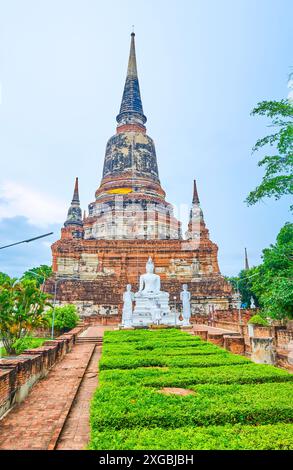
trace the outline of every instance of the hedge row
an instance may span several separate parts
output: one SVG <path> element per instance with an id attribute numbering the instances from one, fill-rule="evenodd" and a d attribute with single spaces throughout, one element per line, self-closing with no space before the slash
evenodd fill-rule
<path id="1" fill-rule="evenodd" d="M 140 426 L 149 428 L 156 427 L 172 428 L 188 426 L 206 426 L 242 423 L 243 424 L 274 424 L 280 422 L 289 422 L 293 420 L 292 394 L 293 388 L 292 383 L 282 384 L 236 385 L 199 385 L 191 388 L 196 393 L 186 396 L 166 395 L 155 389 L 147 389 L 139 387 L 131 387 L 115 388 L 110 385 L 101 387 L 96 393 L 93 400 L 91 420 L 93 427 L 101 431 L 109 428 L 116 429 L 131 428 Z"/>
<path id="2" fill-rule="evenodd" d="M 153 366 L 166 367 L 211 367 L 223 365 L 230 366 L 228 365 L 245 364 L 250 362 L 247 358 L 230 354 L 220 354 L 222 353 L 204 356 L 172 356 L 156 355 L 148 354 L 137 356 L 127 355 L 129 356 L 115 356 L 103 357 L 100 361 L 100 370 L 111 369 L 132 369 L 140 367 L 149 367 Z"/>
<path id="3" fill-rule="evenodd" d="M 99 379 L 101 384 L 111 383 L 117 386 L 130 385 L 158 387 L 188 387 L 193 384 L 209 383 L 220 384 L 230 384 L 237 383 L 241 384 L 275 382 L 293 382 L 293 376 L 286 371 L 267 365 L 259 365 L 252 363 L 245 365 L 235 365 L 232 367 L 220 366 L 211 368 L 173 368 L 169 370 L 169 368 L 139 368 L 132 370 L 105 370 L 100 372 Z"/>
<path id="4" fill-rule="evenodd" d="M 170 347 L 168 342 L 153 345 L 153 343 L 145 342 L 139 344 L 135 343 L 124 343 L 120 345 L 116 343 L 109 344 L 103 345 L 103 353 L 108 354 L 115 355 L 128 354 L 135 355 L 142 354 L 146 352 L 151 353 L 158 355 L 162 354 L 167 355 L 188 355 L 199 354 L 202 352 L 206 353 L 210 352 L 214 352 L 218 354 L 223 353 L 228 354 L 226 350 L 220 348 L 213 344 L 205 342 L 200 342 L 196 341 L 196 347 L 190 343 L 182 345 L 182 342 L 177 342 L 175 346 Z"/>
<path id="5" fill-rule="evenodd" d="M 212 426 L 205 428 L 186 427 L 171 429 L 166 429 L 159 427 L 149 429 L 145 428 L 123 429 L 113 433 L 112 429 L 101 432 L 95 430 L 92 435 L 90 449 L 95 450 L 95 449 L 106 450 L 110 449 L 117 450 L 195 450 L 293 450 L 293 424 L 279 424 L 260 426 L 239 425 L 229 426 Z"/>

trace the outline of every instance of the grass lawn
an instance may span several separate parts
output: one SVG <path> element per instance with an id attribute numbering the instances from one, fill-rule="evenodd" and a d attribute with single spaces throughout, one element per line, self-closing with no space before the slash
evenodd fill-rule
<path id="1" fill-rule="evenodd" d="M 234 355 L 214 345 L 210 344 L 177 329 L 157 330 L 111 331 L 105 332 L 102 357 L 99 366 L 100 385 L 96 391 L 91 404 L 91 437 L 88 449 L 105 450 L 192 450 L 203 449 L 207 450 L 226 449 L 293 449 L 293 407 L 292 402 L 293 376 L 285 371 L 269 365 L 260 365 L 253 363 L 245 357 Z M 162 387 L 176 387 L 190 390 L 190 395 L 176 395 L 172 393 L 163 393 Z"/>

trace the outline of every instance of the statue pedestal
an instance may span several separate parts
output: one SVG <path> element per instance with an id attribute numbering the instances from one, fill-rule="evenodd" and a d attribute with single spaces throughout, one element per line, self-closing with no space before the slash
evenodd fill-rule
<path id="1" fill-rule="evenodd" d="M 169 307 L 169 294 L 166 292 L 161 292 L 161 291 L 157 293 L 151 292 L 139 292 L 135 294 L 135 302 L 136 304 L 133 312 L 132 321 L 132 326 L 146 326 L 152 324 L 161 324 L 173 326 L 181 323 L 178 319 L 178 314 L 172 314 Z"/>

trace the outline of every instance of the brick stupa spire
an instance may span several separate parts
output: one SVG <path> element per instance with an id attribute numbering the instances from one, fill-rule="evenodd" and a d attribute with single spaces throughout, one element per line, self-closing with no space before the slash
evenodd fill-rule
<path id="1" fill-rule="evenodd" d="M 76 177 L 72 201 L 67 214 L 67 218 L 64 224 L 65 227 L 72 225 L 82 226 L 83 225 L 82 218 L 82 212 L 80 207 L 79 192 L 78 181 L 78 177 Z"/>
<path id="2" fill-rule="evenodd" d="M 143 108 L 141 98 L 137 69 L 135 45 L 135 34 L 134 31 L 131 35 L 131 41 L 129 58 L 126 78 L 122 100 L 119 113 L 116 119 L 119 127 L 125 125 L 134 124 L 140 127 L 144 130 L 144 125 L 147 120 L 143 112 Z"/>
<path id="3" fill-rule="evenodd" d="M 86 230 L 85 237 L 92 238 L 120 239 L 148 238 L 155 239 L 162 238 L 181 239 L 181 223 L 174 217 L 172 205 L 165 200 L 165 193 L 160 183 L 155 146 L 154 142 L 146 133 L 145 123 L 147 119 L 144 115 L 140 92 L 137 70 L 134 33 L 132 32 L 126 80 L 120 108 L 120 112 L 116 118 L 118 124 L 115 135 L 110 138 L 107 143 L 101 184 L 95 193 L 96 199 L 89 207 L 89 217 Z M 128 225 L 124 223 L 129 218 L 131 212 L 131 220 Z M 119 202 L 117 196 L 121 196 Z"/>
<path id="4" fill-rule="evenodd" d="M 194 180 L 193 189 L 192 207 L 191 207 L 189 219 L 188 230 L 186 233 L 186 237 L 188 240 L 193 239 L 198 240 L 201 238 L 209 238 L 209 233 L 206 227 L 204 219 L 203 212 L 200 206 L 200 202 L 197 189 L 196 180 Z"/>

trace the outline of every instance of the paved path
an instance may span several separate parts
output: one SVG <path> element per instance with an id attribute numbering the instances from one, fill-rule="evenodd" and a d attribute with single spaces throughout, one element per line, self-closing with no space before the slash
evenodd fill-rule
<path id="1" fill-rule="evenodd" d="M 24 401 L 20 404 L 15 406 L 0 422 L 0 449 L 24 449 L 28 450 L 45 449 L 49 447 L 50 443 L 59 432 L 64 420 L 65 415 L 68 411 L 94 349 L 95 344 L 85 344 L 77 345 L 66 356 L 51 369 L 46 378 L 39 381 L 32 389 Z"/>
<path id="2" fill-rule="evenodd" d="M 96 346 L 95 350 L 84 377 L 67 419 L 64 427 L 60 435 L 56 446 L 56 450 L 78 450 L 85 449 L 89 441 L 90 431 L 89 421 L 90 407 L 90 402 L 98 383 L 98 375 L 97 371 L 98 367 L 98 363 L 101 353 L 101 346 Z"/>
<path id="3" fill-rule="evenodd" d="M 207 333 L 216 334 L 228 334 L 232 333 L 236 334 L 237 332 L 231 330 L 213 327 L 209 326 L 205 324 L 193 324 L 193 329 L 196 330 L 206 330 L 209 332 Z"/>

